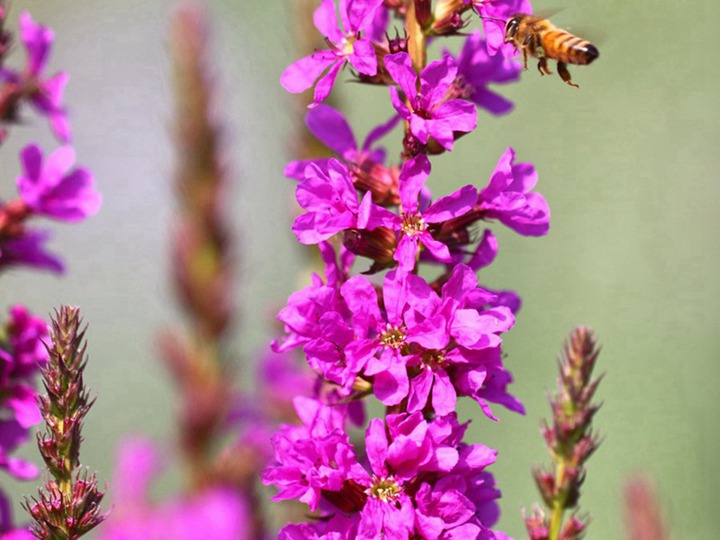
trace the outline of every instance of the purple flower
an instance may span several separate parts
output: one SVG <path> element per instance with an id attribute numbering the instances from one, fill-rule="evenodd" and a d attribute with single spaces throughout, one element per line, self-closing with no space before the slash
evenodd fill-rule
<path id="1" fill-rule="evenodd" d="M 36 394 L 34 390 L 34 378 L 49 357 L 43 341 L 48 339 L 49 334 L 47 325 L 42 319 L 32 316 L 25 307 L 18 305 L 10 308 L 10 319 L 7 326 L 5 342 L 0 343 L 0 415 L 3 419 L 0 423 L 0 467 L 16 478 L 23 479 L 35 478 L 38 469 L 31 463 L 19 458 L 10 457 L 10 453 L 27 441 L 29 427 L 40 422 L 42 418 L 36 400 Z"/>
<path id="2" fill-rule="evenodd" d="M 338 22 L 334 0 L 324 0 L 314 13 L 314 25 L 324 36 L 330 49 L 316 52 L 293 63 L 283 73 L 280 80 L 283 87 L 290 92 L 299 93 L 309 89 L 319 79 L 315 87 L 313 106 L 316 106 L 327 98 L 341 68 L 348 62 L 361 74 L 372 76 L 377 74 L 377 59 L 374 46 L 371 40 L 363 37 L 361 32 L 368 31 L 375 34 L 375 16 L 378 9 L 382 4 L 382 0 L 341 0 L 339 10 L 341 26 Z"/>
<path id="3" fill-rule="evenodd" d="M 357 515 L 347 516 L 340 514 L 336 514 L 330 518 L 310 523 L 290 524 L 284 527 L 279 533 L 278 540 L 348 540 L 356 538 L 358 534 L 357 529 L 358 522 Z"/>
<path id="4" fill-rule="evenodd" d="M 49 78 L 45 78 L 43 72 L 47 64 L 54 35 L 51 29 L 35 23 L 29 12 L 22 12 L 19 19 L 20 31 L 20 36 L 27 53 L 27 59 L 24 71 L 20 73 L 5 69 L 0 71 L 0 80 L 20 86 L 28 92 L 31 104 L 42 114 L 48 117 L 53 132 L 60 142 L 66 143 L 70 141 L 70 130 L 62 100 L 64 89 L 68 79 L 67 73 L 60 72 Z"/>
<path id="5" fill-rule="evenodd" d="M 307 212 L 296 218 L 292 228 L 299 241 L 305 244 L 311 244 L 326 240 L 338 232 L 353 228 L 366 228 L 368 209 L 371 204 L 371 195 L 369 191 L 358 204 L 358 196 L 347 168 L 343 163 L 335 159 L 330 159 L 325 165 L 311 164 L 306 168 L 305 177 L 298 185 L 296 192 L 297 201 Z"/>
<path id="6" fill-rule="evenodd" d="M 159 457 L 153 445 L 143 440 L 125 441 L 120 448 L 118 470 L 113 484 L 116 495 L 114 507 L 107 520 L 99 530 L 99 539 L 104 540 L 161 540 L 168 538 L 183 540 L 235 540 L 249 538 L 250 516 L 247 503 L 237 491 L 225 488 L 211 487 L 185 498 L 169 500 L 157 505 L 149 500 L 147 491 L 159 468 Z"/>
<path id="7" fill-rule="evenodd" d="M 388 414 L 386 420 L 373 419 L 366 430 L 367 468 L 352 462 L 352 450 L 340 424 L 335 421 L 318 423 L 318 419 L 329 414 L 321 412 L 308 425 L 309 418 L 304 419 L 305 427 L 285 427 L 294 436 L 289 445 L 286 437 L 275 440 L 278 463 L 262 473 L 264 482 L 279 485 L 282 491 L 289 484 L 297 486 L 295 498 L 306 496 L 307 485 L 320 480 L 326 487 L 318 491 L 319 498 L 309 497 L 313 504 L 328 514 L 327 519 L 314 524 L 289 525 L 280 532 L 281 539 L 358 538 L 365 539 L 388 538 L 403 540 L 418 536 L 425 538 L 492 538 L 491 532 L 481 520 L 487 513 L 486 505 L 494 502 L 494 492 L 480 491 L 485 468 L 495 461 L 496 451 L 480 445 L 460 444 L 466 425 L 459 424 L 455 415 L 439 417 L 429 423 L 420 412 L 412 414 Z M 326 458 L 341 449 L 343 455 L 339 461 Z"/>
<path id="8" fill-rule="evenodd" d="M 16 418 L 9 420 L 0 420 L 0 470 L 4 470 L 14 478 L 22 480 L 29 480 L 37 477 L 38 473 L 38 468 L 32 463 L 21 458 L 11 456 L 10 454 L 28 441 L 28 429 L 20 424 Z M 3 405 L 0 409 L 1 412 L 5 407 Z"/>
<path id="9" fill-rule="evenodd" d="M 34 212 L 67 222 L 76 222 L 96 213 L 99 209 L 101 202 L 101 196 L 94 188 L 94 180 L 90 172 L 82 167 L 70 170 L 75 160 L 75 153 L 72 147 L 64 146 L 54 151 L 43 164 L 42 150 L 34 143 L 25 147 L 20 154 L 23 172 L 17 179 L 18 191 L 23 200 Z"/>
<path id="10" fill-rule="evenodd" d="M 470 395 L 456 378 L 459 371 L 476 381 L 481 389 L 489 367 L 486 361 L 487 349 L 499 348 L 502 340 L 498 334 L 508 331 L 514 325 L 514 317 L 507 307 L 485 309 L 485 305 L 494 299 L 493 293 L 477 287 L 477 278 L 470 268 L 464 265 L 457 265 L 448 281 L 443 286 L 440 298 L 421 279 L 415 279 L 412 286 L 415 297 L 427 299 L 424 306 L 415 306 L 415 335 L 409 339 L 415 346 L 412 357 L 406 362 L 417 372 L 410 382 L 408 410 L 412 412 L 424 409 L 432 392 L 432 406 L 437 415 L 445 415 L 454 411 L 458 395 Z"/>
<path id="11" fill-rule="evenodd" d="M 407 274 L 415 267 L 420 243 L 439 261 L 450 262 L 452 258 L 447 246 L 434 238 L 428 229 L 428 225 L 438 224 L 463 215 L 472 209 L 477 200 L 477 189 L 468 185 L 424 208 L 420 206 L 419 196 L 432 169 L 426 156 L 420 154 L 404 164 L 399 178 L 401 205 L 399 216 L 385 209 L 373 205 L 370 209 L 369 224 L 374 227 L 381 226 L 394 230 L 401 236 L 393 258 L 399 263 L 398 272 Z"/>
<path id="12" fill-rule="evenodd" d="M 477 126 L 477 112 L 472 104 L 460 99 L 447 99 L 447 94 L 456 78 L 457 67 L 451 57 L 446 56 L 441 60 L 430 63 L 420 74 L 418 87 L 418 77 L 413 67 L 410 57 L 407 53 L 401 52 L 384 56 L 384 60 L 386 68 L 395 82 L 399 85 L 409 102 L 408 107 L 394 86 L 390 87 L 390 94 L 393 105 L 403 119 L 409 123 L 411 133 L 423 144 L 427 144 L 430 137 L 434 138 L 445 150 L 453 150 L 454 132 L 468 133 Z"/>
<path id="13" fill-rule="evenodd" d="M 373 148 L 374 144 L 396 126 L 400 117 L 396 115 L 385 123 L 377 127 L 370 132 L 363 143 L 362 147 L 358 147 L 355 137 L 347 121 L 340 112 L 327 105 L 322 104 L 308 112 L 306 119 L 307 126 L 311 133 L 346 162 L 352 171 L 360 173 L 369 169 L 376 168 L 385 161 L 385 150 L 381 148 Z M 328 159 L 316 159 L 290 162 L 285 169 L 285 175 L 296 180 L 302 180 L 305 176 L 305 170 L 309 164 L 314 163 L 322 167 L 327 166 Z M 389 191 L 394 185 L 393 178 L 387 173 L 384 175 Z"/>
<path id="14" fill-rule="evenodd" d="M 517 52 L 512 44 L 504 44 L 505 32 L 505 21 L 512 16 L 518 13 L 532 14 L 532 7 L 529 0 L 462 0 L 466 4 L 472 4 L 480 16 L 487 43 L 488 52 L 492 55 L 496 54 L 500 49 L 503 55 L 509 58 L 516 56 Z"/>
<path id="15" fill-rule="evenodd" d="M 17 528 L 13 526 L 11 507 L 10 501 L 0 490 L 0 540 L 34 540 L 34 535 L 26 528 Z"/>
<path id="16" fill-rule="evenodd" d="M 462 79 L 465 86 L 463 92 L 470 101 L 496 115 L 506 114 L 512 110 L 513 103 L 487 88 L 489 83 L 506 83 L 518 80 L 521 67 L 519 63 L 512 61 L 501 55 L 489 55 L 487 45 L 480 31 L 476 30 L 466 40 L 462 50 L 455 61 L 458 68 L 458 74 Z M 445 49 L 444 54 L 452 58 L 449 52 Z"/>
<path id="17" fill-rule="evenodd" d="M 417 503 L 416 518 L 416 528 L 423 538 L 449 539 L 454 538 L 478 538 L 482 528 L 472 522 L 477 508 L 464 494 L 467 488 L 465 480 L 459 475 L 445 476 L 432 487 L 424 482 L 414 497 Z"/>
<path id="18" fill-rule="evenodd" d="M 273 437 L 276 463 L 261 473 L 261 478 L 264 483 L 278 485 L 279 491 L 272 500 L 298 499 L 307 504 L 313 512 L 318 508 L 323 491 L 340 491 L 346 480 L 363 472 L 356 461 L 352 445 L 342 426 L 343 418 L 338 416 L 335 410 L 320 406 L 313 406 L 310 400 L 299 400 L 298 405 L 298 414 L 304 422 L 303 426 L 284 425 Z"/>
<path id="19" fill-rule="evenodd" d="M 546 201 L 540 193 L 530 191 L 536 186 L 538 178 L 535 168 L 529 163 L 514 163 L 515 157 L 515 151 L 508 147 L 499 160 L 487 186 L 480 193 L 478 200 L 478 207 L 485 219 L 496 219 L 520 234 L 527 236 L 541 236 L 547 234 L 549 227 L 550 211 Z"/>
<path id="20" fill-rule="evenodd" d="M 16 266 L 28 266 L 34 268 L 47 270 L 57 273 L 63 273 L 64 267 L 60 259 L 44 250 L 44 243 L 49 239 L 50 235 L 49 231 L 33 230 L 24 230 L 21 236 L 0 240 L 0 270 Z"/>

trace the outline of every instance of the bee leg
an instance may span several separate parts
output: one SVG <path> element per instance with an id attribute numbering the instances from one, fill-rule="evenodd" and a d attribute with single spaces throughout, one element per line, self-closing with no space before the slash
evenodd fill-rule
<path id="1" fill-rule="evenodd" d="M 524 70 L 527 70 L 528 68 L 527 62 L 528 56 L 526 47 L 522 49 L 523 54 L 523 58 Z"/>
<path id="2" fill-rule="evenodd" d="M 579 85 L 575 84 L 571 81 L 571 76 L 567 68 L 566 63 L 562 62 L 558 62 L 557 67 L 558 73 L 563 81 L 569 85 L 574 87 L 579 88 Z"/>
<path id="3" fill-rule="evenodd" d="M 539 71 L 541 75 L 548 75 L 552 74 L 552 71 L 548 68 L 547 63 L 547 57 L 543 56 L 539 58 L 538 65 L 538 71 Z"/>

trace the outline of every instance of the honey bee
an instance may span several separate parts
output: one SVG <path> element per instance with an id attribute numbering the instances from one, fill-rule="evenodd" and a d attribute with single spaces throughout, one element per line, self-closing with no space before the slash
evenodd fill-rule
<path id="1" fill-rule="evenodd" d="M 597 48 L 589 42 L 555 26 L 547 19 L 526 14 L 519 13 L 510 18 L 506 23 L 504 43 L 513 43 L 517 49 L 522 51 L 525 69 L 527 69 L 527 60 L 528 54 L 539 59 L 538 64 L 538 69 L 542 75 L 552 74 L 547 65 L 548 58 L 556 60 L 558 73 L 563 81 L 572 86 L 579 87 L 572 80 L 566 64 L 587 65 L 594 61 L 599 55 Z"/>

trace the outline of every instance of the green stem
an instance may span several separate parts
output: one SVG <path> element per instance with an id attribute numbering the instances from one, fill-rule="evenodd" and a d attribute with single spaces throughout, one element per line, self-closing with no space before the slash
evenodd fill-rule
<path id="1" fill-rule="evenodd" d="M 553 502 L 550 518 L 549 535 L 549 540 L 558 540 L 561 530 L 565 508 L 565 495 L 563 493 L 557 495 Z M 564 456 L 559 458 L 556 471 L 555 486 L 563 486 L 566 464 Z"/>

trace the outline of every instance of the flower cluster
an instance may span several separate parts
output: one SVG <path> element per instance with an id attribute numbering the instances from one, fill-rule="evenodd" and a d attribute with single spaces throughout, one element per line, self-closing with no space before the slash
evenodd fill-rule
<path id="1" fill-rule="evenodd" d="M 47 119 L 51 130 L 60 145 L 55 151 L 45 152 L 37 143 L 29 143 L 19 152 L 20 172 L 16 179 L 17 196 L 0 202 L 0 271 L 19 266 L 62 272 L 63 264 L 57 256 L 46 251 L 45 244 L 49 237 L 48 231 L 29 225 L 30 220 L 43 217 L 70 223 L 78 222 L 97 212 L 102 199 L 95 189 L 93 176 L 86 168 L 74 166 L 75 158 L 63 96 L 68 77 L 66 71 L 48 75 L 49 58 L 54 36 L 52 30 L 35 22 L 29 12 L 19 14 L 17 44 L 8 26 L 8 6 L 4 0 L 0 0 L 0 145 L 10 137 L 10 128 L 25 121 L 25 110 L 29 107 Z M 49 337 L 47 323 L 29 314 L 24 307 L 17 305 L 11 309 L 0 338 L 0 467 L 16 479 L 27 480 L 37 476 L 38 470 L 35 465 L 11 455 L 17 447 L 27 441 L 30 427 L 41 421 L 33 379 L 48 360 L 46 344 Z M 0 491 L 0 538 L 24 539 L 33 536 L 25 529 L 17 529 L 10 518 L 10 506 L 4 494 Z M 24 63 L 16 67 L 10 53 L 21 47 L 25 53 Z M 75 483 L 81 491 L 92 484 L 92 477 Z"/>
<path id="2" fill-rule="evenodd" d="M 16 181 L 18 197 L 0 204 L 0 270 L 19 265 L 59 272 L 64 269 L 59 257 L 46 251 L 44 244 L 50 238 L 47 231 L 28 226 L 27 221 L 35 216 L 74 223 L 94 214 L 100 209 L 101 197 L 95 189 L 93 176 L 87 168 L 74 167 L 75 153 L 70 144 L 70 128 L 61 98 L 69 76 L 64 72 L 49 76 L 45 73 L 54 36 L 52 30 L 36 23 L 28 12 L 21 13 L 19 19 L 19 36 L 26 53 L 26 60 L 23 69 L 11 69 L 5 65 L 5 56 L 12 46 L 11 34 L 4 29 L 8 9 L 0 1 L 0 145 L 7 138 L 9 126 L 21 121 L 21 113 L 25 105 L 29 105 L 49 120 L 51 129 L 62 146 L 47 154 L 37 143 L 30 143 L 21 150 L 19 158 L 22 171 Z"/>
<path id="3" fill-rule="evenodd" d="M 19 480 L 30 480 L 38 476 L 38 468 L 32 463 L 19 457 L 12 455 L 17 448 L 28 442 L 30 429 L 41 421 L 42 417 L 36 401 L 35 380 L 41 367 L 45 365 L 48 359 L 48 354 L 44 344 L 49 337 L 48 326 L 43 320 L 30 314 L 24 306 L 16 305 L 10 309 L 8 320 L 2 329 L 0 339 L 0 469 Z M 26 530 L 15 528 L 11 516 L 11 505 L 4 493 L 0 490 L 0 537 L 4 540 L 29 540 L 34 537 Z"/>
<path id="4" fill-rule="evenodd" d="M 311 285 L 292 294 L 278 316 L 286 335 L 273 344 L 278 353 L 301 349 L 309 365 L 322 381 L 314 398 L 297 398 L 294 405 L 303 425 L 284 425 L 273 438 L 275 462 L 263 472 L 262 480 L 280 489 L 275 499 L 298 499 L 318 514 L 315 522 L 285 526 L 280 538 L 505 538 L 492 528 L 497 519 L 499 491 L 486 467 L 495 462 L 496 452 L 482 445 L 463 442 L 465 427 L 456 416 L 458 398 L 471 397 L 489 418 L 496 419 L 491 403 L 522 413 L 523 406 L 507 389 L 513 377 L 503 364 L 502 336 L 514 326 L 521 299 L 512 291 L 495 291 L 480 285 L 475 273 L 493 262 L 499 250 L 496 236 L 482 225 L 495 220 L 526 237 L 547 234 L 550 212 L 544 198 L 533 190 L 538 179 L 532 164 L 517 162 L 513 148 L 506 149 L 486 183 L 466 185 L 446 196 L 434 198 L 427 184 L 432 172 L 431 156 L 452 151 L 463 136 L 477 129 L 479 108 L 496 115 L 509 112 L 513 105 L 488 86 L 517 80 L 520 68 L 498 37 L 498 19 L 531 8 L 526 0 L 455 0 L 400 2 L 323 0 L 313 15 L 315 24 L 329 47 L 297 61 L 284 71 L 280 81 L 290 93 L 315 88 L 307 119 L 308 129 L 334 152 L 337 157 L 291 162 L 285 174 L 297 181 L 296 197 L 302 211 L 291 228 L 301 243 L 318 246 L 325 265 L 325 277 L 314 276 Z M 370 132 L 361 147 L 344 115 L 324 103 L 344 65 L 357 82 L 387 86 L 395 115 Z M 386 407 L 385 417 L 370 419 L 363 442 L 351 442 L 350 425 L 365 425 L 357 405 L 372 394 Z M 429 37 L 467 35 L 457 57 L 444 49 L 438 60 L 427 62 Z M 377 144 L 399 124 L 404 128 L 399 162 L 388 162 L 386 150 Z M 474 10 L 480 15 L 485 32 L 460 33 Z M 392 14 L 406 23 L 391 39 L 388 25 Z"/>

